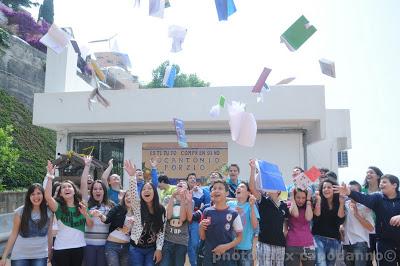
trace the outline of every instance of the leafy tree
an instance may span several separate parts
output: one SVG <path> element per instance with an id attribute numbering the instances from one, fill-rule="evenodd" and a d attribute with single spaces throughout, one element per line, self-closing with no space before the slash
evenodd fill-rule
<path id="1" fill-rule="evenodd" d="M 25 7 L 30 8 L 33 6 L 38 6 L 39 4 L 40 3 L 29 0 L 1 0 L 2 3 L 14 9 L 15 10 L 19 9 L 21 7 Z"/>
<path id="2" fill-rule="evenodd" d="M 15 168 L 20 155 L 19 150 L 13 146 L 14 139 L 12 135 L 13 129 L 12 125 L 8 125 L 4 128 L 0 128 L 0 186 L 3 186 L 3 180 L 8 179 L 12 175 Z"/>
<path id="3" fill-rule="evenodd" d="M 180 73 L 180 69 L 179 65 L 173 64 L 173 65 L 176 69 L 176 76 L 175 80 L 174 87 L 206 87 L 210 85 L 210 83 L 202 80 L 195 74 L 188 74 Z M 152 71 L 152 77 L 153 75 L 152 81 L 144 86 L 144 87 L 149 88 L 158 88 L 167 87 L 162 84 L 162 83 L 164 76 L 164 75 L 166 68 L 170 63 L 168 60 L 162 63 L 162 64 Z"/>
<path id="4" fill-rule="evenodd" d="M 39 14 L 38 19 L 42 18 L 47 22 L 50 24 L 53 24 L 54 20 L 54 9 L 53 0 L 44 0 L 42 5 L 41 5 L 39 10 Z"/>

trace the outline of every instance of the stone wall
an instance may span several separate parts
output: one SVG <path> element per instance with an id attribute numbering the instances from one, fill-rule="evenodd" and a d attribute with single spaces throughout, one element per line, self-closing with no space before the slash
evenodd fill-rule
<path id="1" fill-rule="evenodd" d="M 11 191 L 9 192 L 0 192 L 0 214 L 8 213 L 12 213 L 16 208 L 24 204 L 24 200 L 25 194 L 27 192 L 15 192 Z"/>
<path id="2" fill-rule="evenodd" d="M 11 35 L 9 40 L 10 46 L 8 49 L 0 48 L 0 88 L 6 90 L 9 94 L 14 96 L 30 110 L 32 111 L 33 107 L 33 94 L 39 92 L 44 92 L 45 76 L 46 54 L 31 46 L 19 38 Z"/>

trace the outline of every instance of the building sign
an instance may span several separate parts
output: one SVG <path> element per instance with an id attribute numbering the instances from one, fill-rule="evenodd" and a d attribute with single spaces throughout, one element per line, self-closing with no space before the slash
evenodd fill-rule
<path id="1" fill-rule="evenodd" d="M 150 169 L 150 159 L 156 159 L 158 163 L 157 167 L 159 174 L 164 174 L 171 178 L 185 178 L 190 173 L 195 172 L 198 178 L 208 177 L 211 171 L 222 171 L 228 162 L 228 146 L 227 142 L 188 142 L 188 148 L 181 148 L 177 143 L 173 142 L 174 143 L 142 143 L 142 167 L 145 169 Z"/>

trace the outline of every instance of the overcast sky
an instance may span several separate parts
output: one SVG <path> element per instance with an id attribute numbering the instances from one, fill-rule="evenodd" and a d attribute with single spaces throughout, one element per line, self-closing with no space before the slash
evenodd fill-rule
<path id="1" fill-rule="evenodd" d="M 151 78 L 151 71 L 164 61 L 169 60 L 179 65 L 184 73 L 197 73 L 201 79 L 211 82 L 211 86 L 253 86 L 264 66 L 273 69 L 268 79 L 271 85 L 288 76 L 298 77 L 292 84 L 324 84 L 326 89 L 326 108 L 347 108 L 351 110 L 352 141 L 353 147 L 349 152 L 349 168 L 340 170 L 340 178 L 344 180 L 357 179 L 362 180 L 369 165 L 376 165 L 385 173 L 400 175 L 400 164 L 398 154 L 400 147 L 400 95 L 398 86 L 400 73 L 399 60 L 399 49 L 400 1 L 396 0 L 308 0 L 234 0 L 238 11 L 226 21 L 218 22 L 214 0 L 170 0 L 172 6 L 165 10 L 165 18 L 161 19 L 148 16 L 148 1 L 143 0 L 140 8 L 133 8 L 134 0 L 54 0 L 55 10 L 55 23 L 60 26 L 69 26 L 73 28 L 77 40 L 83 42 L 107 38 L 116 34 L 119 48 L 130 55 L 132 63 L 132 73 L 138 75 L 141 82 L 148 82 Z M 302 13 L 317 28 L 317 32 L 296 52 L 290 52 L 280 41 L 280 36 Z M 186 27 L 188 31 L 180 53 L 170 54 L 171 40 L 168 36 L 168 27 L 173 24 Z M 318 61 L 321 57 L 335 61 L 337 78 L 333 79 L 321 74 Z M 108 43 L 103 43 L 102 50 L 108 49 Z"/>

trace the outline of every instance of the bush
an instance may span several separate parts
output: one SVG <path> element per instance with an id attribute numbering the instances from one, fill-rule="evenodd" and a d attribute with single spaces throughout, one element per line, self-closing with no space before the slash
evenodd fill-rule
<path id="1" fill-rule="evenodd" d="M 25 188 L 35 182 L 41 183 L 46 172 L 46 164 L 48 159 L 53 159 L 55 155 L 56 133 L 53 131 L 32 125 L 32 113 L 24 107 L 18 100 L 8 94 L 4 91 L 0 89 L 0 129 L 8 125 L 12 125 L 14 129 L 12 133 L 14 140 L 14 147 L 18 149 L 20 154 L 19 159 L 16 164 L 10 175 L 5 176 L 1 171 L 0 176 L 3 176 L 3 185 L 8 189 Z"/>

